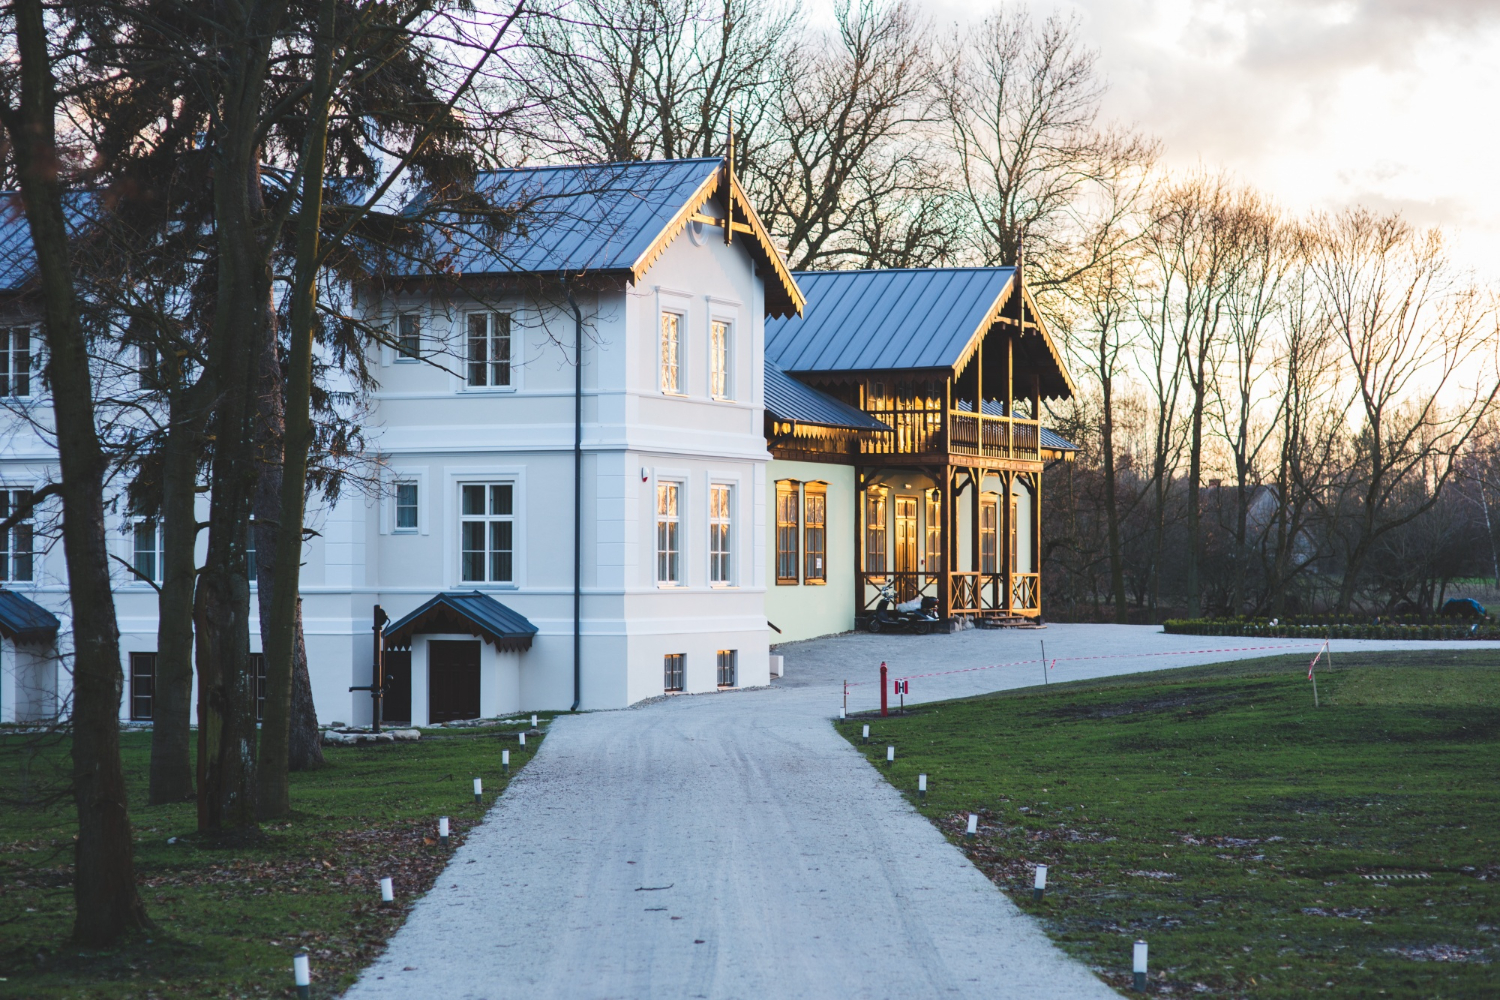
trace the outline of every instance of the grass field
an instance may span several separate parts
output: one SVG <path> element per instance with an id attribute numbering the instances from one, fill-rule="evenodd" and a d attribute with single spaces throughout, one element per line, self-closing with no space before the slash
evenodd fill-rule
<path id="1" fill-rule="evenodd" d="M 145 807 L 150 733 L 124 733 L 123 749 L 136 835 L 136 865 L 142 896 L 157 929 L 106 951 L 80 950 L 67 943 L 73 915 L 71 852 L 74 816 L 70 799 L 48 808 L 14 806 L 15 799 L 57 787 L 68 764 L 64 745 L 33 755 L 22 751 L 24 736 L 0 736 L 0 919 L 0 997 L 51 998 L 249 997 L 292 996 L 291 955 L 301 947 L 310 953 L 315 997 L 333 996 L 379 951 L 414 901 L 440 873 L 447 855 L 436 842 L 436 818 L 449 815 L 454 847 L 508 783 L 501 769 L 501 750 L 510 749 L 512 774 L 527 762 L 542 743 L 535 735 L 521 751 L 513 728 L 426 731 L 421 742 L 326 748 L 327 768 L 291 776 L 291 820 L 264 825 L 264 842 L 251 847 L 222 847 L 197 835 L 192 804 Z M 397 904 L 384 908 L 379 901 L 378 878 L 393 877 Z M 484 805 L 473 804 L 472 778 L 483 778 Z"/>
<path id="2" fill-rule="evenodd" d="M 1315 709 L 1304 658 L 1279 658 L 1021 690 L 916 708 L 903 717 L 849 719 L 839 729 L 1023 909 L 1038 916 L 1054 940 L 1119 988 L 1130 984 L 1130 942 L 1149 941 L 1152 994 L 1271 998 L 1329 997 L 1490 998 L 1500 996 L 1500 666 L 1495 654 L 1442 651 L 1338 656 L 1336 669 L 1318 673 L 1321 707 Z M 1034 904 L 1031 891 L 1035 864 L 1050 865 L 1047 896 Z M 979 837 L 966 842 L 963 829 L 970 811 L 980 816 Z M 929 775 L 929 797 L 917 801 L 917 774 Z M 872 724 L 871 744 L 860 747 L 860 725 Z M 897 747 L 895 765 L 885 768 L 886 746 Z"/>

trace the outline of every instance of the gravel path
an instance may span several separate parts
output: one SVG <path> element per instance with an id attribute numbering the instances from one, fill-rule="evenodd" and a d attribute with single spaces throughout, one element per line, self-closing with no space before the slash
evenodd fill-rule
<path id="1" fill-rule="evenodd" d="M 1104 998 L 1118 996 L 1079 964 L 1067 958 L 832 729 L 844 676 L 870 678 L 882 656 L 901 674 L 979 666 L 1016 660 L 1046 640 L 1057 680 L 1257 655 L 1244 641 L 1165 636 L 1151 629 L 1110 626 L 1053 626 L 1046 630 L 928 637 L 852 636 L 787 645 L 787 679 L 766 690 L 675 698 L 633 710 L 558 718 L 539 754 L 508 789 L 378 960 L 346 995 L 351 998 L 624 1000 L 980 997 Z M 913 680 L 911 700 L 931 700 L 1038 682 L 1040 662 Z M 866 701 L 878 700 L 878 688 L 855 688 Z"/>

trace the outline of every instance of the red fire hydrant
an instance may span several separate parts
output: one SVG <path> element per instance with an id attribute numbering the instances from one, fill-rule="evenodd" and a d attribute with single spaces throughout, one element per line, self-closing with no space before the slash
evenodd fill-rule
<path id="1" fill-rule="evenodd" d="M 881 706 L 881 716 L 888 716 L 887 664 L 883 661 L 880 666 Z"/>

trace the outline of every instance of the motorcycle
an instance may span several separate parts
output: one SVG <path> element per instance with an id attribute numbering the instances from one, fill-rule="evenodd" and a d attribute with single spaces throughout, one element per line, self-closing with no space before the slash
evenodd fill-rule
<path id="1" fill-rule="evenodd" d="M 897 603 L 893 584 L 888 582 L 881 588 L 876 608 L 866 621 L 866 630 L 872 633 L 903 630 L 921 634 L 929 634 L 939 631 L 941 624 L 937 611 L 938 598 L 918 596 L 909 601 Z"/>

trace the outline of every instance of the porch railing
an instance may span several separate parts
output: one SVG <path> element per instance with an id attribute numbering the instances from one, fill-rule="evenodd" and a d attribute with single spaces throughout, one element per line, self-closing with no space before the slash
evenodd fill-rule
<path id="1" fill-rule="evenodd" d="M 957 571 L 947 574 L 951 615 L 1033 614 L 1039 610 L 1040 573 L 1013 573 L 1009 575 L 1010 599 L 1009 607 L 1005 601 L 1007 575 L 1003 573 L 988 573 Z M 881 591 L 888 582 L 892 584 L 898 603 L 908 601 L 917 596 L 939 597 L 942 575 L 924 572 L 901 572 L 859 573 L 860 611 L 865 612 L 875 611 Z"/>
<path id="2" fill-rule="evenodd" d="M 940 575 L 921 572 L 861 573 L 861 611 L 874 611 L 878 603 L 881 591 L 888 582 L 892 584 L 897 603 L 909 601 L 918 596 L 929 597 L 939 597 L 938 587 Z"/>
<path id="3" fill-rule="evenodd" d="M 991 458 L 1013 458 L 1027 460 L 1040 460 L 1039 437 L 1039 421 L 964 412 L 950 413 L 950 449 L 952 453 Z"/>

